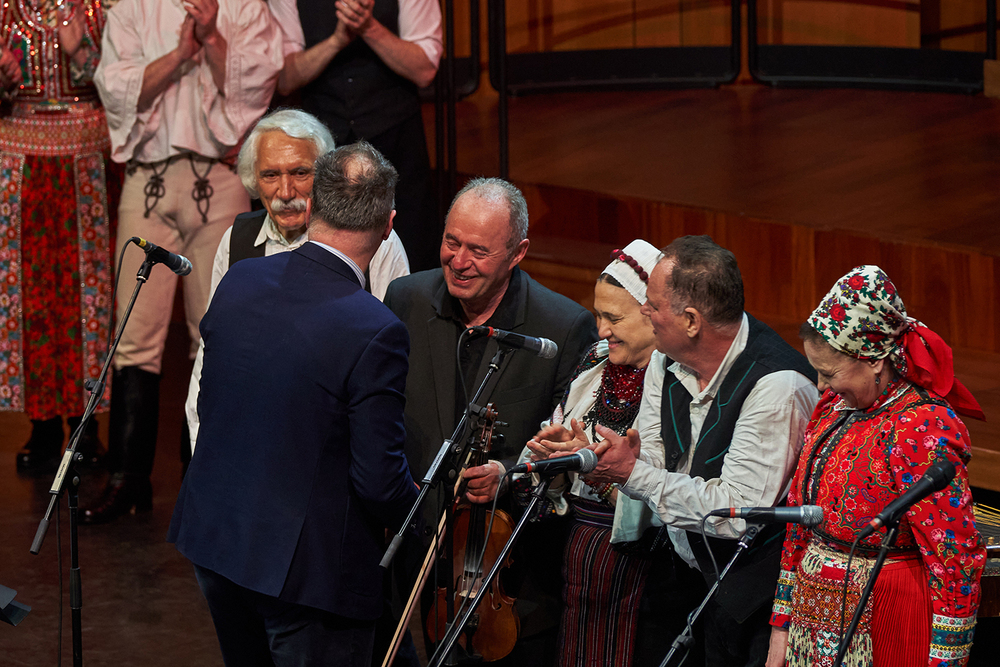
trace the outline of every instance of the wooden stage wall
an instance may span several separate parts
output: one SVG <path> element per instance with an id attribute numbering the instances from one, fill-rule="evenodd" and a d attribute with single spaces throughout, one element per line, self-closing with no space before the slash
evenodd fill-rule
<path id="1" fill-rule="evenodd" d="M 888 242 L 843 231 L 821 230 L 716 211 L 634 199 L 623 199 L 597 193 L 544 185 L 518 183 L 525 193 L 532 219 L 531 230 L 532 248 L 526 261 L 566 294 L 589 306 L 594 280 L 606 263 L 609 250 L 639 237 L 661 246 L 684 234 L 707 234 L 736 255 L 744 278 L 747 309 L 760 317 L 781 323 L 801 323 L 847 267 L 867 263 L 878 264 L 888 273 L 904 296 L 908 310 L 956 347 L 1000 353 L 1000 340 L 995 327 L 999 294 L 997 258 L 966 250 Z"/>

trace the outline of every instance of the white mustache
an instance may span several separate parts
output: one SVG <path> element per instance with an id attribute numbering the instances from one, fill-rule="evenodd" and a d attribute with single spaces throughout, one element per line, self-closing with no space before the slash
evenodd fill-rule
<path id="1" fill-rule="evenodd" d="M 274 213 L 294 212 L 304 212 L 307 208 L 307 199 L 299 197 L 291 200 L 286 201 L 276 198 L 271 202 L 271 208 Z"/>

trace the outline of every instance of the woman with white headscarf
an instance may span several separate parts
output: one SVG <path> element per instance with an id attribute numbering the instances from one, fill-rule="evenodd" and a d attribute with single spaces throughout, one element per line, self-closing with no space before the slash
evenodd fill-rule
<path id="1" fill-rule="evenodd" d="M 564 556 L 564 608 L 560 629 L 559 666 L 628 665 L 632 662 L 640 597 L 650 561 L 619 552 L 610 543 L 618 493 L 613 484 L 592 484 L 585 476 L 571 473 L 555 479 L 543 513 L 571 514 L 573 519 Z M 646 300 L 647 278 L 660 257 L 660 251 L 644 240 L 635 240 L 623 249 L 612 252 L 612 260 L 599 277 L 595 287 L 594 308 L 601 340 L 592 347 L 578 366 L 561 403 L 557 407 L 548 424 L 529 442 L 521 457 L 546 458 L 558 449 L 556 443 L 572 441 L 575 433 L 596 441 L 594 429 L 599 424 L 623 434 L 632 426 L 640 408 L 645 372 L 656 344 L 650 320 L 639 311 Z M 516 485 L 523 495 L 531 478 L 524 477 Z"/>

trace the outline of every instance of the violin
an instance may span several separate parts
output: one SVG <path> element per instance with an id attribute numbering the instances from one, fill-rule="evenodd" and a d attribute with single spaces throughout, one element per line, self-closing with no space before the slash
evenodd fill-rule
<path id="1" fill-rule="evenodd" d="M 463 602 L 470 603 L 481 587 L 485 574 L 491 570 L 504 546 L 513 534 L 514 522 L 506 512 L 498 510 L 494 513 L 484 504 L 459 501 L 463 494 L 459 492 L 453 514 L 453 552 L 451 556 L 455 616 Z M 513 609 L 515 599 L 505 594 L 497 577 L 490 585 L 476 611 L 463 631 L 464 641 L 459 640 L 468 655 L 480 656 L 483 662 L 493 662 L 505 657 L 512 651 L 519 632 L 519 619 Z M 485 409 L 479 436 L 471 446 L 466 468 L 487 464 L 498 414 L 491 403 Z M 430 638 L 437 643 L 444 635 L 447 627 L 447 587 L 438 589 L 438 600 L 426 622 L 426 629 Z M 509 567 L 509 556 L 500 566 Z"/>

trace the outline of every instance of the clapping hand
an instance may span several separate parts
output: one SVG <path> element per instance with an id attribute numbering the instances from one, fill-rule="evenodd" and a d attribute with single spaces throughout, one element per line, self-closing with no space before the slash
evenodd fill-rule
<path id="1" fill-rule="evenodd" d="M 216 34 L 216 26 L 218 10 L 218 0 L 182 0 L 183 7 L 194 20 L 194 37 L 200 44 L 204 44 Z"/>
<path id="2" fill-rule="evenodd" d="M 72 58 L 80 48 L 85 31 L 84 12 L 80 11 L 72 12 L 74 3 L 66 2 L 59 5 L 57 9 L 58 31 L 60 47 L 67 57 Z M 68 17 L 73 13 L 72 20 Z"/>
<path id="3" fill-rule="evenodd" d="M 179 42 L 177 48 L 182 60 L 186 61 L 192 58 L 197 54 L 201 47 L 195 37 L 195 20 L 191 14 L 187 14 L 184 19 L 181 26 Z"/>
<path id="4" fill-rule="evenodd" d="M 639 455 L 641 444 L 639 434 L 635 429 L 628 429 L 625 436 L 621 436 L 611 429 L 597 425 L 596 430 L 598 435 L 605 439 L 595 445 L 594 450 L 599 458 L 597 466 L 588 476 L 596 481 L 624 484 L 628 481 Z"/>
<path id="5" fill-rule="evenodd" d="M 338 24 L 344 24 L 350 31 L 356 35 L 363 36 L 367 30 L 371 23 L 374 0 L 338 0 L 336 3 L 336 12 L 338 20 Z"/>
<path id="6" fill-rule="evenodd" d="M 582 425 L 575 419 L 571 419 L 570 425 L 572 430 L 566 429 L 562 424 L 552 424 L 539 431 L 527 444 L 528 449 L 532 452 L 532 461 L 546 460 L 551 457 L 564 455 L 573 453 L 591 445 Z"/>
<path id="7" fill-rule="evenodd" d="M 0 86 L 5 90 L 14 88 L 22 82 L 20 62 L 6 46 L 0 45 Z"/>

